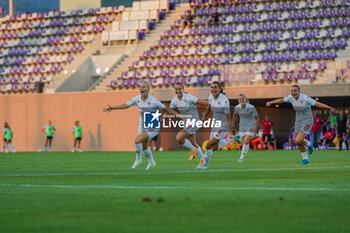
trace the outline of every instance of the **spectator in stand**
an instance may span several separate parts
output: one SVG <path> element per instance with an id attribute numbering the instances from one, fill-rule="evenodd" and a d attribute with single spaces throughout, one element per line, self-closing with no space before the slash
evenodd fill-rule
<path id="1" fill-rule="evenodd" d="M 321 128 L 322 130 L 323 124 L 323 120 L 320 118 L 318 116 L 316 112 L 313 113 L 314 120 L 313 125 L 311 131 L 312 139 L 312 143 L 314 148 L 318 148 L 319 140 L 319 135 Z"/>
<path id="2" fill-rule="evenodd" d="M 262 141 L 265 146 L 267 143 L 267 149 L 270 149 L 270 142 L 272 138 L 271 135 L 272 125 L 273 127 L 273 122 L 269 120 L 269 116 L 266 115 L 265 118 L 266 119 L 260 122 L 262 123 L 260 123 L 263 129 L 262 137 Z"/>
<path id="3" fill-rule="evenodd" d="M 325 133 L 324 132 L 323 143 L 321 149 L 325 149 L 325 146 L 326 142 L 330 142 L 328 141 L 332 142 L 335 136 L 335 135 L 331 127 L 329 126 L 327 126 L 327 129 Z"/>
<path id="4" fill-rule="evenodd" d="M 335 113 L 331 113 L 331 115 L 330 115 L 325 123 L 326 124 L 330 123 L 330 128 L 331 126 L 332 130 L 335 130 L 336 129 L 337 119 L 337 115 Z"/>
<path id="5" fill-rule="evenodd" d="M 188 1 L 190 8 L 193 7 L 197 6 L 196 5 L 196 0 L 188 0 Z"/>
<path id="6" fill-rule="evenodd" d="M 220 8 L 222 3 L 221 1 L 223 0 L 212 0 L 212 5 L 215 6 L 219 5 Z"/>
<path id="7" fill-rule="evenodd" d="M 343 110 L 340 110 L 339 115 L 339 116 L 337 119 L 337 136 L 339 140 L 339 151 L 343 150 L 342 149 L 342 143 L 344 140 L 346 147 L 346 149 L 349 150 L 349 146 L 347 140 L 346 134 L 347 124 L 347 116 L 345 115 Z"/>
<path id="8" fill-rule="evenodd" d="M 222 20 L 224 20 L 220 13 L 216 10 L 218 9 L 216 7 L 215 10 L 211 15 L 210 17 L 206 22 L 207 27 L 209 25 L 215 25 L 219 24 L 220 20 L 224 21 Z"/>
<path id="9" fill-rule="evenodd" d="M 193 16 L 191 10 L 189 10 L 184 14 L 186 15 L 182 18 L 184 19 L 183 23 L 182 27 L 183 25 L 183 28 L 187 27 L 190 28 L 193 22 L 194 17 Z"/>

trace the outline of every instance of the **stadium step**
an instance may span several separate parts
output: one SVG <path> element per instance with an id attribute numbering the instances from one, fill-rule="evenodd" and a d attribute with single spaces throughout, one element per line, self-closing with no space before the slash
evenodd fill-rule
<path id="1" fill-rule="evenodd" d="M 107 75 L 96 83 L 90 89 L 93 91 L 108 91 L 107 85 L 109 85 L 112 80 L 116 80 L 123 72 L 127 72 L 129 67 L 131 66 L 134 61 L 138 61 L 140 56 L 142 56 L 144 51 L 149 50 L 153 44 L 154 45 L 155 41 L 160 40 L 160 36 L 163 35 L 165 30 L 169 30 L 176 19 L 179 19 L 184 12 L 189 9 L 189 3 L 184 3 L 177 6 L 173 12 L 169 13 L 165 19 L 161 22 L 157 23 L 155 29 L 151 32 L 146 34 L 144 40 L 140 41 L 130 52 L 126 58 L 117 66 L 110 70 L 108 75 Z"/>
<path id="2" fill-rule="evenodd" d="M 64 70 L 59 74 L 55 76 L 52 80 L 45 88 L 45 92 L 49 93 L 53 93 L 56 89 L 60 87 L 61 84 L 74 73 L 83 62 L 95 53 L 102 48 L 101 37 L 101 35 L 95 35 L 95 39 L 89 44 L 85 46 L 85 50 L 81 53 L 75 56 L 73 61 L 70 63 L 64 66 Z"/>

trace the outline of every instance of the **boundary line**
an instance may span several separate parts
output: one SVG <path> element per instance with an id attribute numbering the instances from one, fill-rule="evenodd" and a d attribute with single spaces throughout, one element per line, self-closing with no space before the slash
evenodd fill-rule
<path id="1" fill-rule="evenodd" d="M 86 173 L 82 172 L 66 173 L 44 173 L 40 174 L 40 173 L 34 174 L 36 173 L 30 174 L 0 174 L 0 177 L 24 177 L 57 176 L 88 176 L 111 175 L 143 175 L 148 174 L 146 175 L 157 174 L 170 174 L 193 173 L 201 173 L 224 172 L 243 172 L 266 171 L 289 171 L 312 170 L 318 170 L 341 169 L 349 169 L 350 166 L 330 166 L 328 167 L 302 167 L 280 168 L 258 168 L 236 169 L 226 169 L 202 170 L 198 170 L 192 169 L 194 170 L 171 171 L 147 171 L 139 172 L 138 173 L 139 169 L 134 172 L 96 172 Z"/>
<path id="2" fill-rule="evenodd" d="M 72 185 L 49 185 L 27 184 L 0 184 L 0 187 L 17 188 L 45 188 L 68 189 L 111 189 L 128 190 L 132 189 L 133 190 L 137 189 L 152 190 L 209 190 L 234 191 L 322 191 L 331 192 L 335 191 L 346 192 L 350 192 L 350 188 L 330 188 L 318 187 L 314 188 L 298 187 L 242 187 L 201 187 L 169 186 L 134 186 L 112 185 L 101 186 L 99 185 L 76 185 L 78 186 Z"/>

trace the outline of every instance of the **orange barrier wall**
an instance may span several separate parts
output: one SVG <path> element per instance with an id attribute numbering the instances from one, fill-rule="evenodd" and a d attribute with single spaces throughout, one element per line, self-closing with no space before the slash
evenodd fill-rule
<path id="1" fill-rule="evenodd" d="M 73 139 L 73 134 L 72 129 L 75 121 L 79 120 L 82 126 L 83 134 L 82 149 L 85 151 L 134 151 L 134 146 L 133 141 L 137 133 L 139 115 L 136 106 L 125 110 L 113 111 L 108 114 L 102 112 L 103 107 L 105 107 L 109 104 L 114 105 L 125 103 L 130 99 L 139 94 L 139 90 L 132 90 L 109 92 L 94 92 L 43 94 L 13 95 L 4 95 L 0 96 L 0 125 L 8 121 L 14 133 L 14 138 L 13 142 L 18 151 L 35 151 L 43 147 L 45 136 L 41 130 L 46 123 L 50 119 L 57 130 L 54 136 L 52 149 L 55 151 L 68 151 L 72 149 Z M 258 112 L 261 120 L 263 120 L 265 115 L 269 115 L 271 120 L 275 123 L 275 134 L 281 144 L 288 139 L 289 130 L 292 126 L 294 122 L 294 112 L 290 105 L 286 108 L 275 108 L 257 107 Z M 176 131 L 161 130 L 159 143 L 158 144 L 166 150 L 183 149 L 175 140 Z M 201 129 L 197 134 L 197 142 L 200 144 L 209 138 L 209 129 Z M 168 91 L 167 100 L 172 98 L 175 94 Z M 237 105 L 237 100 L 233 100 L 231 107 L 231 114 L 236 103 Z M 156 99 L 163 93 L 154 92 Z M 238 129 L 238 119 L 235 128 Z M 197 93 L 191 91 L 189 92 L 196 95 Z M 204 111 L 203 106 L 199 111 Z"/>
<path id="2" fill-rule="evenodd" d="M 72 130 L 75 120 L 79 120 L 83 130 L 83 134 L 82 149 L 87 151 L 112 150 L 129 151 L 133 150 L 133 139 L 137 132 L 138 113 L 135 107 L 129 109 L 118 111 L 114 111 L 108 114 L 102 112 L 103 107 L 105 107 L 109 104 L 114 105 L 124 103 L 139 93 L 136 89 L 135 91 L 127 91 L 96 93 L 78 93 L 44 94 L 10 95 L 0 96 L 0 123 L 2 126 L 5 121 L 9 122 L 14 134 L 14 138 L 13 142 L 18 151 L 36 151 L 44 145 L 45 135 L 40 131 L 50 118 L 57 131 L 54 136 L 52 149 L 58 151 L 72 150 L 73 136 Z"/>

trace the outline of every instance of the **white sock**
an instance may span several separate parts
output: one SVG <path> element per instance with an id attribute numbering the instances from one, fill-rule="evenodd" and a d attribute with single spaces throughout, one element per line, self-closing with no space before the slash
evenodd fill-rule
<path id="1" fill-rule="evenodd" d="M 192 151 L 196 149 L 188 139 L 185 139 L 185 140 L 184 144 L 181 145 L 191 150 Z"/>
<path id="2" fill-rule="evenodd" d="M 72 151 L 74 152 L 76 149 L 76 147 L 73 147 Z"/>
<path id="3" fill-rule="evenodd" d="M 202 162 L 203 159 L 204 160 L 203 152 L 202 151 L 200 146 L 198 146 L 198 149 L 197 154 Z"/>
<path id="4" fill-rule="evenodd" d="M 47 149 L 47 147 L 44 147 L 43 149 L 44 153 Z"/>
<path id="5" fill-rule="evenodd" d="M 244 159 L 244 158 L 246 155 L 249 149 L 249 144 L 244 144 L 242 148 L 240 159 Z"/>
<path id="6" fill-rule="evenodd" d="M 7 144 L 3 145 L 5 146 L 5 152 L 8 152 L 8 148 Z"/>
<path id="7" fill-rule="evenodd" d="M 50 152 L 51 151 L 51 147 L 47 147 L 47 151 Z"/>
<path id="8" fill-rule="evenodd" d="M 305 144 L 307 147 L 311 146 L 311 142 L 305 139 L 304 140 Z"/>
<path id="9" fill-rule="evenodd" d="M 307 152 L 302 152 L 301 155 L 303 159 L 304 161 L 304 159 L 308 159 L 308 157 Z"/>
<path id="10" fill-rule="evenodd" d="M 208 165 L 210 160 L 212 156 L 212 149 L 207 149 L 206 152 L 206 156 L 205 163 L 203 164 Z"/>
<path id="11" fill-rule="evenodd" d="M 147 148 L 147 149 L 143 151 L 147 157 L 148 161 L 154 163 L 153 157 L 152 154 L 152 150 L 151 152 L 150 147 Z"/>
<path id="12" fill-rule="evenodd" d="M 14 145 L 12 143 L 10 144 L 12 151 L 12 152 L 16 152 Z"/>
<path id="13" fill-rule="evenodd" d="M 134 144 L 136 153 L 136 160 L 142 160 L 142 156 L 141 158 L 142 152 L 142 143 L 138 143 L 140 144 Z"/>
<path id="14" fill-rule="evenodd" d="M 227 138 L 225 139 L 220 140 L 218 144 L 218 148 L 219 150 L 223 148 L 224 147 L 229 144 L 229 139 Z"/>

